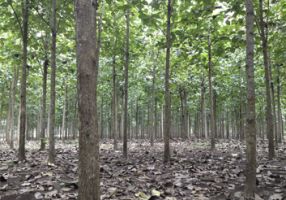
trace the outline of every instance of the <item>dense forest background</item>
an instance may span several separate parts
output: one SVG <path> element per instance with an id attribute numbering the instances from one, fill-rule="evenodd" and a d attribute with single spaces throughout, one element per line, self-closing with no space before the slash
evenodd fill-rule
<path id="1" fill-rule="evenodd" d="M 145 145 L 150 143 L 151 148 L 158 148 L 164 140 L 163 163 L 170 163 L 173 154 L 176 158 L 178 144 L 191 145 L 190 141 L 208 143 L 213 152 L 217 147 L 221 150 L 223 142 L 231 144 L 235 141 L 243 146 L 246 139 L 246 155 L 247 159 L 246 180 L 251 198 L 254 194 L 251 186 L 255 187 L 256 154 L 260 156 L 260 145 L 264 146 L 269 160 L 275 159 L 283 149 L 286 113 L 286 71 L 285 62 L 286 1 L 261 0 L 257 1 L 246 0 L 246 4 L 232 0 L 197 0 L 193 1 L 183 0 L 172 1 L 154 0 L 101 0 L 89 2 L 94 9 L 88 8 L 88 3 L 82 0 L 43 1 L 27 0 L 20 1 L 0 0 L 0 141 L 7 144 L 11 150 L 18 148 L 18 161 L 26 160 L 25 142 L 29 141 L 35 147 L 41 150 L 48 149 L 48 163 L 54 165 L 59 151 L 54 145 L 71 143 L 79 138 L 79 170 L 90 169 L 96 172 L 102 169 L 97 161 L 93 163 L 87 159 L 99 160 L 99 148 L 94 150 L 93 145 L 111 142 L 114 150 L 122 149 L 123 157 L 127 159 L 133 144 Z M 82 181 L 87 186 L 86 191 L 80 190 L 79 196 L 89 199 L 92 184 Z M 99 197 L 99 174 L 95 181 L 98 190 L 95 195 Z M 90 174 L 80 173 L 80 180 L 85 180 Z M 258 151 L 256 151 L 256 136 L 258 140 Z M 169 147 L 169 140 L 175 144 Z"/>
<path id="2" fill-rule="evenodd" d="M 209 137 L 210 105 L 208 85 L 208 73 L 209 51 L 211 51 L 213 90 L 213 98 L 215 110 L 217 137 L 243 138 L 246 105 L 245 56 L 244 5 L 235 1 L 175 1 L 173 8 L 171 65 L 170 86 L 172 98 L 172 137 L 180 137 L 184 135 L 200 137 Z M 131 11 L 130 20 L 130 49 L 128 114 L 129 138 L 145 138 L 149 137 L 151 127 L 157 137 L 162 137 L 162 110 L 164 89 L 165 29 L 166 16 L 164 3 L 159 1 L 132 1 L 129 6 Z M 100 55 L 98 85 L 98 108 L 101 137 L 111 138 L 112 76 L 112 66 L 115 65 L 117 107 L 119 139 L 123 135 L 120 126 L 122 120 L 124 77 L 125 12 L 126 6 L 125 2 L 106 1 L 101 3 L 98 9 L 99 15 Z M 74 2 L 65 0 L 57 2 L 57 28 L 56 117 L 55 125 L 57 129 L 56 137 L 72 137 L 76 136 L 77 116 L 77 102 L 75 41 Z M 27 81 L 27 138 L 39 138 L 41 123 L 42 103 L 42 79 L 45 66 L 47 69 L 47 85 L 50 85 L 50 66 L 51 19 L 51 5 L 47 2 L 31 2 L 30 12 Z M 1 108 L 0 116 L 2 120 L 2 138 L 11 120 L 13 130 L 17 131 L 19 108 L 19 77 L 22 54 L 21 49 L 22 44 L 21 35 L 21 2 L 11 1 L 2 1 L 1 6 L 1 89 Z M 265 3 L 265 21 L 267 21 L 267 32 L 271 74 L 271 90 L 275 122 L 275 132 L 280 141 L 283 128 L 282 121 L 285 117 L 285 79 L 286 69 L 284 65 L 285 54 L 284 49 L 285 1 Z M 265 137 L 265 108 L 266 102 L 263 59 L 259 23 L 256 27 L 255 75 L 257 104 L 258 136 Z M 155 119 L 156 126 L 152 125 L 151 119 Z M 51 100 L 47 97 L 47 109 Z M 10 119 L 12 109 L 14 118 Z M 50 89 L 46 89 L 49 98 Z M 258 4 L 255 12 L 259 13 Z"/>

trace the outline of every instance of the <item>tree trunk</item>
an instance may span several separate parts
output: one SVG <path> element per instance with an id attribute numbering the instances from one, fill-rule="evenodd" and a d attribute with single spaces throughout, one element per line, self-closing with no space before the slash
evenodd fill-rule
<path id="1" fill-rule="evenodd" d="M 9 102 L 10 112 L 10 118 L 8 126 L 8 130 L 10 138 L 9 139 L 10 143 L 9 144 L 11 149 L 14 149 L 14 129 L 15 109 L 15 105 L 16 91 L 18 79 L 19 71 L 19 67 L 15 67 L 14 65 L 14 72 L 12 84 L 11 91 L 11 101 Z M 11 103 L 11 108 L 10 106 Z"/>
<path id="2" fill-rule="evenodd" d="M 154 138 L 157 139 L 158 137 L 158 114 L 157 103 L 157 99 L 156 96 L 154 100 L 155 100 L 154 111 Z"/>
<path id="3" fill-rule="evenodd" d="M 23 0 L 23 6 L 22 4 L 23 10 L 23 26 L 22 39 L 23 45 L 22 70 L 21 81 L 20 102 L 20 114 L 19 135 L 19 147 L 18 158 L 20 161 L 25 160 L 25 141 L 26 121 L 26 82 L 27 70 L 26 72 L 27 66 L 27 56 L 28 36 L 28 28 L 29 8 L 29 0 Z"/>
<path id="4" fill-rule="evenodd" d="M 139 109 L 138 100 L 137 98 L 136 105 L 136 111 L 135 116 L 136 124 L 135 131 L 136 139 L 139 139 L 138 135 L 139 137 Z"/>
<path id="5" fill-rule="evenodd" d="M 268 156 L 270 160 L 274 158 L 275 155 L 274 146 L 273 118 L 272 107 L 270 85 L 271 79 L 270 81 L 271 75 L 270 77 L 269 58 L 268 45 L 267 30 L 265 30 L 266 26 L 265 21 L 264 23 L 263 8 L 263 0 L 259 0 L 259 10 L 260 26 L 261 38 L 263 54 L 264 68 L 265 75 L 266 95 L 266 119 L 268 143 Z"/>
<path id="6" fill-rule="evenodd" d="M 150 106 L 151 110 L 150 123 L 150 132 L 151 136 L 150 141 L 152 148 L 154 145 L 154 136 L 156 127 L 154 126 L 156 126 L 155 119 L 156 121 L 155 110 L 155 103 L 156 99 L 155 94 L 156 94 L 155 92 L 155 88 L 156 72 L 156 67 L 155 62 L 153 67 L 152 74 L 152 87 L 151 91 L 152 91 Z"/>
<path id="7" fill-rule="evenodd" d="M 281 100 L 281 91 L 280 74 L 280 66 L 277 66 L 277 96 L 277 111 L 278 123 L 277 127 L 278 142 L 281 143 L 283 138 L 283 122 L 282 117 Z"/>
<path id="8" fill-rule="evenodd" d="M 254 69 L 254 29 L 253 31 L 254 25 L 254 13 L 253 4 L 252 0 L 245 0 L 246 12 L 246 64 L 247 96 L 247 104 L 248 108 L 247 110 L 246 131 L 245 129 L 246 137 L 246 154 L 247 160 L 245 173 L 246 177 L 245 184 L 245 200 L 254 200 L 256 187 L 256 124 L 255 101 L 255 92 Z"/>
<path id="9" fill-rule="evenodd" d="M 62 135 L 64 140 L 66 140 L 68 138 L 67 135 L 67 127 L 66 123 L 67 124 L 66 120 L 67 116 L 67 88 L 68 90 L 67 85 L 67 84 L 65 81 L 64 85 L 65 89 L 64 96 L 64 105 L 63 109 L 62 124 Z"/>
<path id="10" fill-rule="evenodd" d="M 240 66 L 240 73 L 241 77 L 240 86 L 240 97 L 239 112 L 239 119 L 240 139 L 242 141 L 244 141 L 244 123 L 243 108 L 244 102 L 243 93 L 242 89 L 243 91 L 242 83 L 243 85 L 242 80 L 242 69 Z"/>
<path id="11" fill-rule="evenodd" d="M 201 124 L 201 136 L 202 138 L 206 138 L 205 122 L 205 93 L 206 89 L 205 86 L 205 82 L 204 78 L 202 78 L 201 87 L 201 97 L 200 114 L 201 120 L 200 118 Z"/>
<path id="12" fill-rule="evenodd" d="M 10 130 L 10 126 L 12 121 L 12 106 L 11 102 L 12 96 L 12 91 L 13 79 L 10 84 L 9 91 L 9 100 L 8 107 L 7 116 L 6 123 L 5 136 L 6 142 L 9 146 L 11 142 Z"/>
<path id="13" fill-rule="evenodd" d="M 171 126 L 171 98 L 169 82 L 170 76 L 170 59 L 171 39 L 171 25 L 172 5 L 172 0 L 168 0 L 168 4 L 167 11 L 168 9 L 167 20 L 167 25 L 166 44 L 166 59 L 165 78 L 165 107 L 164 126 L 164 160 L 163 158 L 164 163 L 169 163 L 170 161 L 170 143 L 169 145 Z"/>
<path id="14" fill-rule="evenodd" d="M 46 109 L 46 104 L 47 86 L 47 80 L 48 66 L 49 62 L 47 58 L 46 58 L 43 64 L 43 76 L 42 95 L 42 100 L 41 117 L 41 121 L 40 134 L 41 142 L 40 146 L 40 150 L 44 150 L 46 145 L 46 139 L 45 132 L 47 124 Z"/>
<path id="15" fill-rule="evenodd" d="M 50 98 L 50 114 L 49 133 L 49 149 L 48 162 L 53 163 L 55 162 L 55 129 L 55 100 L 56 92 L 55 88 L 56 74 L 56 39 L 57 35 L 56 24 L 56 0 L 52 0 L 52 20 L 51 29 L 52 35 L 51 54 L 51 79 Z"/>
<path id="16" fill-rule="evenodd" d="M 210 134 L 211 140 L 211 148 L 212 150 L 215 149 L 215 139 L 216 133 L 215 116 L 214 99 L 212 83 L 213 74 L 212 59 L 211 41 L 211 36 L 209 32 L 208 39 L 208 74 L 209 90 L 210 108 L 210 120 L 211 136 Z"/>
<path id="17" fill-rule="evenodd" d="M 278 141 L 277 126 L 276 107 L 275 98 L 274 83 L 271 81 L 270 86 L 271 84 L 271 92 L 272 102 L 273 118 L 273 125 L 274 129 L 273 130 L 273 134 L 275 138 L 275 146 L 277 150 L 278 148 Z M 271 68 L 270 66 L 270 70 L 271 72 Z M 272 81 L 272 78 L 270 78 L 271 79 Z"/>
<path id="18" fill-rule="evenodd" d="M 150 144 L 152 148 L 154 145 L 154 108 L 153 95 L 152 93 L 151 97 L 148 107 L 148 132 L 150 133 L 148 133 L 150 137 Z"/>
<path id="19" fill-rule="evenodd" d="M 181 87 L 180 90 L 181 109 L 181 135 L 182 139 L 186 140 L 188 136 L 187 131 L 187 122 L 188 118 L 187 109 L 187 93 L 185 88 L 183 87 Z"/>
<path id="20" fill-rule="evenodd" d="M 129 35 L 130 29 L 129 31 L 130 22 L 130 18 L 129 20 L 130 15 L 130 11 L 131 10 L 127 9 L 126 14 L 126 27 L 125 50 L 125 56 L 124 75 L 124 116 L 123 139 L 123 155 L 127 160 L 127 140 L 128 135 L 127 131 L 128 127 L 128 76 L 129 58 Z"/>
<path id="21" fill-rule="evenodd" d="M 117 142 L 117 106 L 117 102 L 116 77 L 116 46 L 117 42 L 116 38 L 114 43 L 113 50 L 112 67 L 112 103 L 112 133 L 114 141 L 114 150 L 117 150 L 118 147 Z"/>
<path id="22" fill-rule="evenodd" d="M 229 139 L 230 139 L 230 130 L 229 121 L 230 123 L 229 117 L 229 113 L 227 110 L 226 115 L 226 138 Z"/>
<path id="23" fill-rule="evenodd" d="M 76 0 L 76 15 L 77 37 L 77 65 L 78 71 L 79 113 L 80 125 L 79 130 L 80 134 L 79 143 L 79 200 L 100 200 L 99 159 L 99 139 L 97 115 L 97 76 L 96 61 L 97 57 L 96 42 L 96 11 L 97 1 Z"/>

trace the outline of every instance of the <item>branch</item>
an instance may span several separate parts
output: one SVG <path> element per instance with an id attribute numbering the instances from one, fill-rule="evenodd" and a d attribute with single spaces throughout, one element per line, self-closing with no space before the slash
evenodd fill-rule
<path id="1" fill-rule="evenodd" d="M 21 35 L 23 36 L 23 31 L 21 22 L 19 17 L 13 6 L 12 1 L 8 1 L 9 4 L 12 10 L 17 22 L 19 26 Z"/>
<path id="2" fill-rule="evenodd" d="M 40 13 L 39 10 L 34 7 L 33 7 L 35 11 L 36 11 L 38 15 L 47 26 L 50 27 L 50 23 L 44 18 L 43 14 Z"/>
<path id="3" fill-rule="evenodd" d="M 258 19 L 256 15 L 254 15 L 256 24 L 257 26 L 258 32 L 260 36 L 261 37 L 262 37 L 262 33 L 260 27 L 261 29 L 260 25 L 260 21 L 259 23 Z"/>

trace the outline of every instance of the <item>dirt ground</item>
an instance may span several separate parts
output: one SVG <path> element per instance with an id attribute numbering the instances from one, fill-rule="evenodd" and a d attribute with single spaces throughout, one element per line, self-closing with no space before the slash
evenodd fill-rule
<path id="1" fill-rule="evenodd" d="M 172 151 L 172 157 L 170 165 L 164 165 L 162 161 L 163 153 L 163 142 L 158 140 L 152 148 L 147 141 L 129 141 L 129 149 L 128 160 L 123 160 L 121 150 L 113 151 L 112 141 L 103 141 L 100 146 L 101 160 L 101 200 L 153 200 L 157 199 L 176 200 L 205 200 L 210 199 L 219 200 L 232 199 L 242 199 L 243 185 L 245 178 L 243 171 L 245 167 L 244 145 L 237 141 L 226 142 L 222 140 L 218 142 L 216 151 L 209 151 L 209 144 L 205 141 L 173 141 L 171 145 Z M 17 156 L 16 151 L 10 150 L 1 142 L 0 147 L 0 199 L 5 200 L 64 199 L 77 199 L 78 187 L 78 147 L 75 141 L 57 143 L 57 156 L 55 165 L 47 164 L 47 151 L 38 151 L 39 144 L 35 142 L 27 142 L 27 162 L 17 162 Z M 260 141 L 258 145 L 257 186 L 257 192 L 256 199 L 278 200 L 286 199 L 286 146 L 281 145 L 277 151 L 277 158 L 268 162 L 267 155 L 267 145 Z"/>

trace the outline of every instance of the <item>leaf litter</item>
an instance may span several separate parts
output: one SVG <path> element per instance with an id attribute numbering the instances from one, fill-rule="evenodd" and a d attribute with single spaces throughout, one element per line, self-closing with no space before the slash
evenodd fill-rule
<path id="1" fill-rule="evenodd" d="M 244 145 L 236 141 L 221 141 L 217 146 L 217 150 L 209 151 L 207 141 L 191 141 L 183 142 L 179 140 L 172 143 L 172 156 L 170 164 L 164 165 L 162 161 L 163 153 L 163 142 L 158 140 L 154 147 L 150 147 L 149 141 L 129 141 L 128 160 L 123 160 L 121 150 L 113 151 L 112 141 L 105 140 L 100 144 L 101 164 L 100 170 L 101 180 L 101 200 L 108 200 L 193 200 L 206 200 L 210 199 L 217 200 L 238 199 L 243 200 L 244 168 L 245 164 Z M 36 150 L 39 144 L 35 141 L 27 143 L 27 162 L 17 162 L 17 152 L 2 144 L 0 150 L 0 200 L 7 200 L 17 199 L 21 200 L 49 199 L 61 199 L 77 199 L 78 193 L 78 147 L 76 141 L 58 142 L 56 148 L 57 157 L 55 165 L 47 163 L 47 152 Z M 281 200 L 286 198 L 286 147 L 281 145 L 277 151 L 278 157 L 270 162 L 267 158 L 267 148 L 266 143 L 260 141 L 258 145 L 257 186 L 257 193 L 255 199 Z"/>

